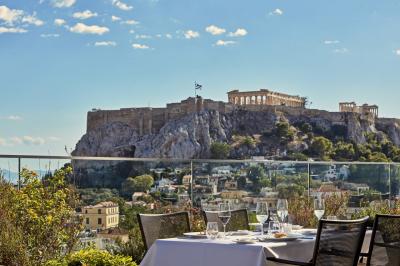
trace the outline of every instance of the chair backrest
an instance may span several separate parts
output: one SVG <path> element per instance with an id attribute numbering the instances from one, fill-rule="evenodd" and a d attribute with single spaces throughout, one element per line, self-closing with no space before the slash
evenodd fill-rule
<path id="1" fill-rule="evenodd" d="M 375 218 L 367 259 L 367 265 L 378 265 L 382 266 L 385 265 L 389 266 L 394 265 L 400 265 L 400 215 L 376 215 Z"/>
<path id="2" fill-rule="evenodd" d="M 158 239 L 170 238 L 175 237 L 182 236 L 186 232 L 190 232 L 190 225 L 189 216 L 187 212 L 176 212 L 178 213 L 164 214 L 137 214 L 142 237 L 144 244 L 146 249 L 149 249 L 152 244 Z"/>
<path id="3" fill-rule="evenodd" d="M 231 211 L 231 217 L 228 224 L 227 223 L 226 229 L 227 231 L 248 230 L 249 230 L 249 223 L 247 211 L 246 209 L 237 209 L 239 210 L 235 210 Z M 208 221 L 209 222 L 217 222 L 218 224 L 219 230 L 222 231 L 223 229 L 223 225 L 219 218 L 218 217 L 218 211 L 203 211 L 203 216 L 206 226 Z"/>
<path id="4" fill-rule="evenodd" d="M 319 222 L 312 263 L 317 266 L 357 266 L 358 260 L 365 234 L 368 218 L 366 217 L 358 220 L 329 220 L 321 219 Z"/>

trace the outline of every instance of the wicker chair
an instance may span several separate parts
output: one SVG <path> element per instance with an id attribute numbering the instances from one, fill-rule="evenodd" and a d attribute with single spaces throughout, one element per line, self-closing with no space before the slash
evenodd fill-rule
<path id="1" fill-rule="evenodd" d="M 368 217 L 357 220 L 334 220 L 336 221 L 321 219 L 319 222 L 313 257 L 310 262 L 300 262 L 283 259 L 272 257 L 268 257 L 267 260 L 286 264 L 306 266 L 355 266 L 357 265 L 366 229 Z"/>
<path id="2" fill-rule="evenodd" d="M 189 216 L 187 212 L 176 212 L 178 213 L 164 214 L 139 214 L 137 215 L 141 232 L 142 238 L 146 249 L 149 249 L 154 242 L 158 239 L 170 238 L 175 237 L 182 236 L 183 233 L 190 232 L 190 227 Z"/>
<path id="3" fill-rule="evenodd" d="M 246 209 L 237 209 L 239 210 L 235 210 L 231 211 L 231 217 L 228 224 L 227 223 L 226 230 L 228 231 L 247 230 L 251 229 L 249 227 L 249 223 L 247 211 Z M 218 211 L 203 211 L 203 218 L 206 224 L 209 222 L 217 222 L 218 224 L 219 230 L 222 231 L 223 229 L 223 225 L 218 217 Z"/>
<path id="4" fill-rule="evenodd" d="M 360 254 L 363 256 L 367 257 L 367 265 L 376 266 L 374 265 L 385 266 L 400 265 L 400 215 L 376 215 L 375 219 L 368 253 Z"/>

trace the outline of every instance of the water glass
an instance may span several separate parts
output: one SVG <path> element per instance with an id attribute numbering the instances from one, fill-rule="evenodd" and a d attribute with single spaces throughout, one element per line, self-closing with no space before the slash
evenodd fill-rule
<path id="1" fill-rule="evenodd" d="M 280 231 L 280 227 L 278 222 L 276 221 L 270 221 L 268 224 L 268 231 L 267 233 L 268 237 L 272 237 L 272 234 Z"/>
<path id="2" fill-rule="evenodd" d="M 268 219 L 268 206 L 266 202 L 257 202 L 256 211 L 256 218 L 260 224 L 261 226 L 261 235 L 263 235 L 264 229 L 264 224 Z"/>
<path id="3" fill-rule="evenodd" d="M 207 223 L 206 234 L 208 239 L 212 239 L 213 240 L 217 238 L 218 234 L 218 223 L 216 222 L 209 222 Z"/>

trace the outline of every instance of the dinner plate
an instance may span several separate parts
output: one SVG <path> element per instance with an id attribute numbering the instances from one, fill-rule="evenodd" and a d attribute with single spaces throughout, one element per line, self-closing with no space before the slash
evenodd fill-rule
<path id="1" fill-rule="evenodd" d="M 249 238 L 245 239 L 238 239 L 234 240 L 235 243 L 240 244 L 254 244 L 255 242 L 256 241 L 252 239 L 248 239 Z"/>
<path id="2" fill-rule="evenodd" d="M 200 239 L 204 239 L 208 237 L 203 233 L 205 232 L 186 232 L 188 233 L 184 233 L 182 234 L 186 237 Z"/>
<path id="3" fill-rule="evenodd" d="M 251 233 L 251 231 L 245 230 L 237 230 L 239 231 L 235 231 L 229 232 L 229 235 L 234 236 L 239 236 L 250 235 Z"/>
<path id="4" fill-rule="evenodd" d="M 298 237 L 292 237 L 288 236 L 288 237 L 277 238 L 273 237 L 268 237 L 258 238 L 258 241 L 263 242 L 283 242 L 294 241 L 300 238 Z"/>

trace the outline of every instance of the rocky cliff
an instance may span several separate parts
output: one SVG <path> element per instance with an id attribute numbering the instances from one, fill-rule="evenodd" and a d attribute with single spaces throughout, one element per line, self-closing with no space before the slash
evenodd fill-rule
<path id="1" fill-rule="evenodd" d="M 237 110 L 227 114 L 223 114 L 216 111 L 203 111 L 197 114 L 190 114 L 182 118 L 168 122 L 157 134 L 139 136 L 136 129 L 127 124 L 119 122 L 113 122 L 102 126 L 96 130 L 91 131 L 84 135 L 77 144 L 73 154 L 79 156 L 101 156 L 124 157 L 155 158 L 179 158 L 183 159 L 198 158 L 210 158 L 210 145 L 215 141 L 231 143 L 234 135 L 250 136 L 261 135 L 272 130 L 278 121 L 287 121 L 293 125 L 307 122 L 312 125 L 315 130 L 322 132 L 331 132 L 335 128 L 340 127 L 344 132 L 344 139 L 350 141 L 361 144 L 365 144 L 365 133 L 372 132 L 386 135 L 395 145 L 400 145 L 400 122 L 396 119 L 383 119 L 371 120 L 354 113 L 340 114 L 323 111 L 308 113 L 301 113 L 297 115 L 280 111 L 270 112 L 272 111 L 256 112 L 241 110 Z M 268 136 L 249 152 L 249 156 L 255 155 L 262 156 L 265 151 L 263 145 L 268 145 Z M 235 150 L 231 155 L 235 158 Z"/>
<path id="2" fill-rule="evenodd" d="M 229 158 L 248 158 L 252 156 L 280 155 L 289 152 L 301 152 L 307 149 L 309 144 L 299 129 L 299 125 L 306 123 L 312 126 L 313 134 L 326 136 L 334 141 L 338 139 L 363 145 L 366 141 L 366 133 L 374 133 L 381 138 L 390 139 L 395 145 L 400 146 L 400 122 L 396 119 L 370 119 L 354 113 L 338 113 L 316 110 L 284 111 L 280 110 L 258 111 L 251 111 L 238 109 L 229 113 L 221 113 L 217 111 L 204 111 L 173 120 L 165 124 L 158 133 L 140 136 L 136 129 L 128 124 L 120 122 L 113 122 L 102 126 L 85 134 L 77 144 L 73 154 L 77 156 L 101 156 L 151 158 L 177 158 L 181 159 L 200 158 L 211 158 L 210 147 L 213 142 L 224 142 L 230 144 L 232 148 Z M 279 142 L 271 134 L 279 121 L 286 121 L 291 125 L 295 133 L 294 139 L 286 143 Z M 99 168 L 113 172 L 110 168 L 122 166 L 116 163 L 90 162 L 75 162 L 75 168 L 84 172 L 89 168 L 95 169 Z M 251 145 L 240 145 L 245 142 L 238 141 L 238 137 L 250 136 L 255 142 Z M 130 175 L 131 167 L 119 169 L 122 175 Z"/>

